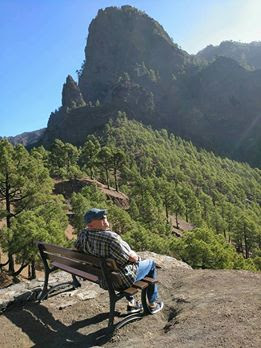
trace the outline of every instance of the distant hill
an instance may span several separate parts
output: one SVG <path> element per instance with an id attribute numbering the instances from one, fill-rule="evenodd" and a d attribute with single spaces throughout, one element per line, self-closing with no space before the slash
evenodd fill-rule
<path id="1" fill-rule="evenodd" d="M 205 48 L 197 53 L 197 57 L 205 59 L 208 61 L 213 61 L 217 56 L 222 56 L 234 59 L 241 65 L 245 68 L 252 70 L 261 69 L 261 41 L 248 43 L 244 43 L 233 41 L 223 41 L 217 46 L 210 45 Z"/>
<path id="2" fill-rule="evenodd" d="M 47 128 L 42 128 L 42 129 L 30 132 L 25 132 L 19 135 L 6 137 L 8 140 L 10 142 L 15 145 L 19 144 L 23 144 L 24 146 L 29 147 L 33 146 L 40 140 L 44 133 L 46 129 Z M 1 140 L 4 137 L 0 137 Z"/>

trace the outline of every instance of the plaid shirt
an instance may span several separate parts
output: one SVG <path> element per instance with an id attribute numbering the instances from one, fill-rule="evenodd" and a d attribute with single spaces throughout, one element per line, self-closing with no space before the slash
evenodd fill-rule
<path id="1" fill-rule="evenodd" d="M 119 272 L 120 276 L 120 284 L 113 283 L 113 285 L 116 290 L 120 290 L 125 289 L 129 287 L 135 282 L 137 271 L 138 265 L 134 263 L 129 263 L 129 257 L 131 250 L 130 246 L 124 241 L 121 238 L 118 234 L 109 230 L 103 231 L 95 230 L 91 230 L 83 229 L 79 234 L 77 239 L 75 243 L 75 247 L 82 252 L 90 254 L 99 257 L 111 258 L 115 259 L 120 270 Z M 102 288 L 106 288 L 106 283 L 102 278 L 100 281 L 100 285 Z"/>

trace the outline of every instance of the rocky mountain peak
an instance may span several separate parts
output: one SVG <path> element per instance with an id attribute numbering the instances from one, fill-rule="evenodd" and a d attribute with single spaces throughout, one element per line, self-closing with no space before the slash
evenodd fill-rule
<path id="1" fill-rule="evenodd" d="M 179 136 L 189 139 L 197 145 L 237 160 L 246 161 L 254 166 L 260 166 L 260 122 L 257 122 L 260 111 L 260 97 L 258 92 L 261 86 L 260 61 L 261 47 L 260 43 L 246 44 L 227 41 L 218 46 L 209 46 L 195 57 L 190 55 L 178 47 L 164 30 L 162 26 L 143 12 L 129 6 L 111 7 L 100 10 L 89 26 L 89 33 L 85 53 L 85 60 L 79 72 L 79 85 L 69 75 L 63 89 L 62 108 L 51 114 L 42 144 L 49 144 L 55 138 L 81 145 L 89 134 L 101 129 L 110 118 L 114 119 L 119 111 L 125 112 L 128 118 L 136 119 L 155 128 L 165 128 Z"/>
<path id="2" fill-rule="evenodd" d="M 63 85 L 62 96 L 62 106 L 64 107 L 73 108 L 83 106 L 85 105 L 85 103 L 80 90 L 77 84 L 74 80 L 71 75 L 68 75 L 65 84 Z"/>
<path id="3" fill-rule="evenodd" d="M 110 7 L 99 11 L 97 16 L 91 23 L 89 29 L 89 34 L 85 51 L 85 62 L 79 80 L 79 86 L 85 99 L 89 99 L 93 101 L 97 99 L 102 100 L 106 97 L 109 88 L 122 74 L 127 72 L 130 76 L 132 80 L 137 81 L 139 77 L 137 71 L 139 66 L 145 63 L 147 70 L 152 70 L 155 74 L 159 73 L 162 79 L 170 80 L 171 76 L 181 69 L 188 54 L 180 49 L 172 41 L 161 25 L 144 13 L 130 6 L 124 6 L 120 8 Z M 165 64 L 167 60 L 169 64 Z"/>

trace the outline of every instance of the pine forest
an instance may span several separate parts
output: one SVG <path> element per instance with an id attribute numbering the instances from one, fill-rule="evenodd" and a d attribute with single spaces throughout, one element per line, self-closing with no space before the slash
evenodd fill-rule
<path id="1" fill-rule="evenodd" d="M 126 114 L 119 111 L 117 117 L 107 123 L 102 132 L 88 136 L 82 146 L 78 147 L 57 139 L 47 149 L 42 146 L 28 150 L 22 145 L 13 145 L 5 139 L 0 141 L 0 219 L 1 267 L 7 267 L 13 276 L 17 276 L 24 268 L 28 267 L 28 275 L 33 279 L 39 263 L 35 241 L 39 240 L 73 247 L 73 241 L 66 238 L 65 231 L 69 223 L 72 227 L 74 236 L 83 228 L 83 215 L 88 208 L 96 207 L 108 209 L 108 218 L 114 231 L 120 234 L 136 251 L 149 250 L 161 254 L 169 255 L 186 262 L 194 268 L 261 270 L 261 171 L 246 164 L 219 157 L 213 153 L 196 147 L 191 143 L 169 133 L 165 129 L 155 130 L 136 121 L 127 119 Z M 70 190 L 65 194 L 58 194 L 54 188 L 57 183 L 66 183 Z M 101 183 L 117 196 L 126 197 L 124 201 L 113 199 L 97 183 Z M 87 177 L 89 184 L 79 186 Z"/>

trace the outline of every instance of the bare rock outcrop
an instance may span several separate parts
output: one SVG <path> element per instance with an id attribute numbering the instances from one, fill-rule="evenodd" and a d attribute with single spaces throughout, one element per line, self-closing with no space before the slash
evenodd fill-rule
<path id="1" fill-rule="evenodd" d="M 162 267 L 158 270 L 160 295 L 165 304 L 163 310 L 155 315 L 144 316 L 141 320 L 129 324 L 117 331 L 112 337 L 107 330 L 107 324 L 109 307 L 108 294 L 96 285 L 88 282 L 82 282 L 82 288 L 71 291 L 63 292 L 40 303 L 31 302 L 10 306 L 0 317 L 0 342 L 3 347 L 65 347 L 88 347 L 101 346 L 111 348 L 139 347 L 144 348 L 160 347 L 191 348 L 200 348 L 204 347 L 213 348 L 222 347 L 227 348 L 250 347 L 259 348 L 261 344 L 260 296 L 261 280 L 261 274 L 246 271 L 226 270 L 192 270 L 187 265 L 165 256 L 152 253 L 142 252 L 141 256 L 153 258 Z M 117 303 L 116 309 L 119 313 L 119 321 L 126 313 L 126 302 L 122 300 Z M 65 280 L 67 275 L 60 271 L 60 281 Z M 8 291 L 13 291 L 11 286 Z"/>
<path id="2" fill-rule="evenodd" d="M 66 79 L 66 83 L 63 85 L 62 96 L 62 105 L 63 107 L 74 108 L 85 106 L 85 102 L 83 98 L 80 90 L 77 84 L 72 77 L 73 76 L 68 75 Z"/>
<path id="3" fill-rule="evenodd" d="M 192 267 L 190 266 L 186 263 L 169 256 L 157 254 L 153 252 L 144 251 L 138 253 L 142 258 L 143 259 L 151 259 L 155 261 L 159 267 L 165 270 L 172 270 L 177 268 L 188 269 L 192 270 Z"/>

